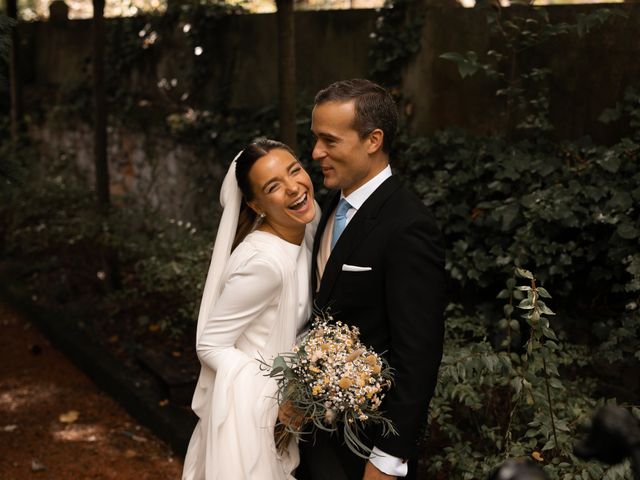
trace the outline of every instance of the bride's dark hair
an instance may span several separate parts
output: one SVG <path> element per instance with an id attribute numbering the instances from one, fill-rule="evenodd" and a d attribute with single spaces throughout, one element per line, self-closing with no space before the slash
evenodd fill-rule
<path id="1" fill-rule="evenodd" d="M 232 250 L 251 232 L 255 225 L 257 220 L 257 214 L 248 206 L 248 202 L 252 201 L 254 197 L 253 186 L 249 179 L 249 173 L 252 167 L 259 159 L 268 154 L 271 150 L 278 149 L 282 149 L 290 153 L 295 158 L 297 158 L 291 148 L 281 142 L 268 139 L 259 139 L 245 147 L 241 154 L 236 160 L 236 180 L 243 197 L 243 201 L 240 210 L 237 228 L 232 248 Z"/>

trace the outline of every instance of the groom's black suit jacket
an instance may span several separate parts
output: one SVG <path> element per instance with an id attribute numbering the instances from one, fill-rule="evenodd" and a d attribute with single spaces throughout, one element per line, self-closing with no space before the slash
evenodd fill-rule
<path id="1" fill-rule="evenodd" d="M 365 202 L 350 221 L 335 246 L 328 260 L 318 290 L 316 280 L 317 254 L 328 219 L 338 203 L 340 192 L 335 192 L 327 201 L 315 238 L 311 276 L 316 307 L 323 309 L 330 307 L 335 319 L 360 328 L 362 342 L 380 352 L 385 352 L 390 365 L 395 369 L 394 384 L 384 400 L 383 411 L 394 423 L 399 435 L 384 438 L 374 433 L 373 444 L 388 454 L 401 458 L 415 458 L 418 453 L 418 441 L 428 413 L 428 406 L 434 390 L 443 347 L 443 314 L 446 297 L 444 265 L 444 250 L 441 234 L 428 210 L 418 198 L 401 185 L 394 175 L 383 183 Z M 364 267 L 371 267 L 371 271 L 343 271 L 343 264 Z"/>

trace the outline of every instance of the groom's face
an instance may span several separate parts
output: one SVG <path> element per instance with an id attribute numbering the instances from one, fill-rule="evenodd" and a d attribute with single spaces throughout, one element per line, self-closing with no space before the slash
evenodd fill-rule
<path id="1" fill-rule="evenodd" d="M 353 126 L 355 117 L 355 101 L 343 102 L 330 101 L 316 105 L 313 111 L 311 130 L 316 138 L 316 142 L 312 154 L 313 159 L 319 162 L 324 176 L 324 185 L 328 188 L 342 190 L 344 195 L 348 195 L 373 177 L 375 173 L 369 154 L 371 150 L 371 143 L 369 137 L 361 138 Z"/>

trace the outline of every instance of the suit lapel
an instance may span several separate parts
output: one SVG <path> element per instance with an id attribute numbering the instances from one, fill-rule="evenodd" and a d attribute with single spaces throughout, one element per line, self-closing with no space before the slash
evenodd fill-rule
<path id="1" fill-rule="evenodd" d="M 311 273 L 312 292 L 315 294 L 317 287 L 317 258 L 320 245 L 322 240 L 322 236 L 333 211 L 339 201 L 340 195 L 340 191 L 333 191 L 324 203 L 323 212 L 314 237 L 312 258 Z"/>
<path id="2" fill-rule="evenodd" d="M 366 201 L 351 220 L 340 237 L 327 261 L 321 282 L 317 300 L 320 305 L 325 305 L 329 299 L 336 281 L 342 269 L 342 265 L 349 256 L 366 237 L 369 232 L 377 223 L 379 211 L 388 198 L 401 186 L 396 176 L 392 176 L 376 189 Z M 323 218 L 325 223 L 318 230 L 314 244 L 314 266 L 316 263 L 317 252 L 322 233 L 328 220 Z M 329 214 L 333 211 L 339 199 L 339 194 L 332 198 L 331 207 Z M 313 278 L 315 292 L 315 266 Z"/>

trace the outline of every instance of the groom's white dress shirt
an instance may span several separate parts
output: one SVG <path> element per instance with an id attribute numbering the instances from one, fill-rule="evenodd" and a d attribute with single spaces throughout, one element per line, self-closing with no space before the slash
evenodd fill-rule
<path id="1" fill-rule="evenodd" d="M 383 170 L 370 180 L 347 196 L 341 194 L 341 198 L 345 198 L 350 205 L 350 207 L 346 214 L 346 226 L 364 203 L 377 188 L 393 174 L 388 164 Z M 399 458 L 390 455 L 386 453 L 374 446 L 372 453 L 369 459 L 373 465 L 385 474 L 400 477 L 406 476 L 408 471 L 408 466 L 406 462 Z M 322 237 L 318 257 L 318 276 L 321 278 L 325 265 L 330 253 L 330 244 L 333 230 L 333 226 L 335 215 L 335 211 L 328 222 Z"/>

